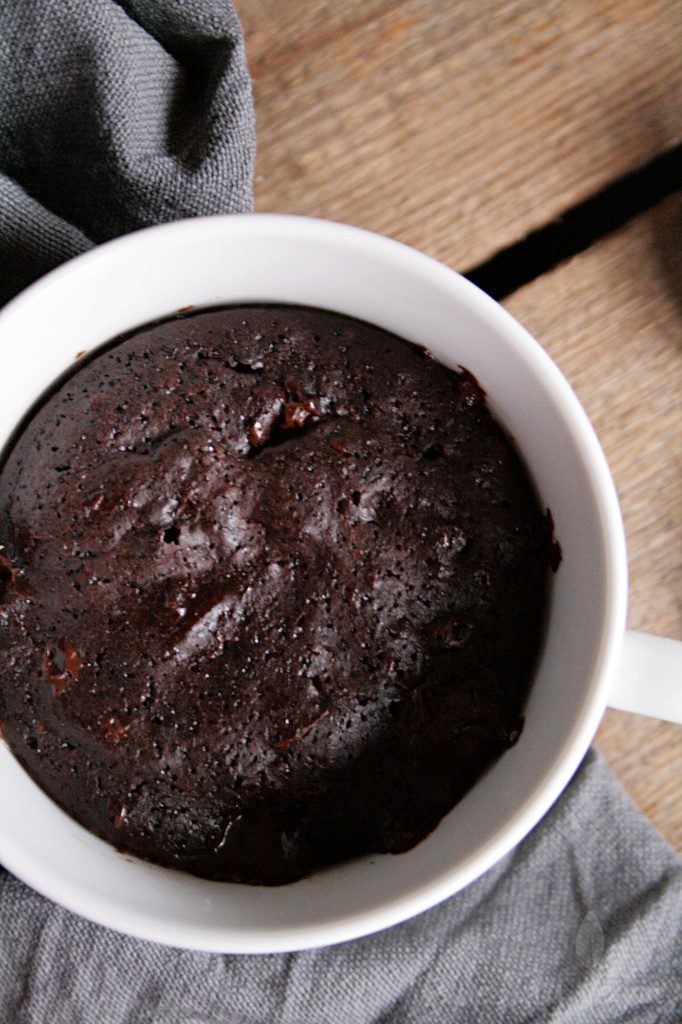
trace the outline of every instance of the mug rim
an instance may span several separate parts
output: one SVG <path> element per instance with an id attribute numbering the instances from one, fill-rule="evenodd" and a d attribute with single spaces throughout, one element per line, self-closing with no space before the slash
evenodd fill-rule
<path id="1" fill-rule="evenodd" d="M 161 935 L 143 911 L 136 916 L 94 898 L 90 892 L 63 892 L 17 850 L 0 825 L 0 857 L 7 868 L 36 890 L 81 915 L 124 932 L 163 943 L 216 952 L 281 952 L 336 943 L 363 936 L 400 922 L 431 907 L 471 883 L 520 842 L 556 801 L 581 762 L 605 709 L 610 680 L 617 663 L 625 627 L 627 580 L 624 532 L 616 492 L 606 459 L 585 411 L 555 363 L 533 337 L 502 306 L 461 275 L 431 257 L 396 240 L 357 227 L 319 219 L 283 214 L 258 213 L 208 216 L 152 226 L 107 242 L 62 264 L 32 284 L 0 310 L 0 347 L 5 328 L 48 289 L 59 288 L 66 277 L 109 260 L 115 253 L 146 244 L 145 239 L 167 236 L 168 244 L 181 245 L 184 233 L 231 232 L 237 244 L 240 235 L 275 239 L 295 236 L 335 242 L 342 248 L 370 247 L 381 260 L 406 263 L 408 272 L 438 278 L 511 345 L 529 354 L 542 374 L 542 387 L 552 392 L 588 472 L 590 488 L 601 519 L 604 561 L 606 572 L 603 621 L 590 689 L 554 763 L 553 770 L 524 802 L 504 828 L 466 860 L 416 891 L 411 891 L 386 906 L 328 924 L 317 924 L 284 931 L 275 927 L 258 935 L 241 936 L 237 947 L 209 927 L 179 925 L 173 935 L 165 925 Z"/>

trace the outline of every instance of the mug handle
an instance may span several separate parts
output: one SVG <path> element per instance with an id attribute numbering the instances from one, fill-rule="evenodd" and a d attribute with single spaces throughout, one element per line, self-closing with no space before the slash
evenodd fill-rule
<path id="1" fill-rule="evenodd" d="M 682 724 L 682 642 L 635 631 L 627 631 L 625 635 L 621 663 L 607 703 L 612 708 L 649 716 Z"/>

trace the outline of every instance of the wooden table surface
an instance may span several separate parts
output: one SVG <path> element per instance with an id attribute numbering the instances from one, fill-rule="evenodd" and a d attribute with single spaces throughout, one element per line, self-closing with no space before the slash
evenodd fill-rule
<path id="1" fill-rule="evenodd" d="M 656 178 L 657 160 L 682 142 L 682 6 L 674 0 L 487 0 L 473 4 L 465 0 L 298 0 L 237 0 L 254 84 L 259 146 L 256 173 L 256 209 L 307 214 L 357 224 L 405 241 L 466 274 L 559 217 L 571 226 L 577 205 L 606 190 L 580 224 L 587 242 L 566 261 L 550 236 L 538 242 L 541 262 L 503 302 L 554 357 L 587 409 L 609 459 L 623 507 L 631 571 L 629 626 L 665 635 L 682 637 L 682 480 L 679 442 L 682 424 L 682 301 L 680 200 L 667 181 L 656 181 L 662 200 L 650 206 L 640 195 L 641 212 L 604 236 L 599 220 L 613 182 L 635 172 L 631 189 L 643 188 L 641 174 Z M 682 852 L 682 727 L 608 710 L 595 741 L 630 794 L 668 840 Z"/>

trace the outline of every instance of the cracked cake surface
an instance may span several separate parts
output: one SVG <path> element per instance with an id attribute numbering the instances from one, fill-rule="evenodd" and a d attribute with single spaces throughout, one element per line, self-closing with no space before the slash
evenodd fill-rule
<path id="1" fill-rule="evenodd" d="M 296 307 L 250 305 L 197 313 L 142 328 L 86 362 L 49 397 L 24 428 L 0 471 L 0 722 L 13 752 L 46 793 L 86 827 L 123 850 L 210 878 L 265 884 L 287 883 L 322 865 L 372 851 L 402 852 L 421 840 L 520 733 L 527 692 L 542 638 L 548 569 L 552 556 L 551 522 L 541 509 L 517 453 L 488 410 L 483 393 L 470 373 L 446 370 L 419 348 L 375 327 L 330 312 Z"/>

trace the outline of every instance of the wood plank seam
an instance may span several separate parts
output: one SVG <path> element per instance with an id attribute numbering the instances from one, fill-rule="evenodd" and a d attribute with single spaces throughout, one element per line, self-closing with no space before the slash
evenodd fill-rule
<path id="1" fill-rule="evenodd" d="M 529 234 L 523 239 L 501 250 L 482 263 L 465 273 L 466 277 L 497 300 L 501 300 L 570 258 L 589 249 L 593 244 L 625 225 L 635 217 L 651 209 L 676 191 L 682 182 L 682 144 L 656 157 L 642 167 L 619 178 L 603 189 L 564 212 L 560 217 Z"/>

